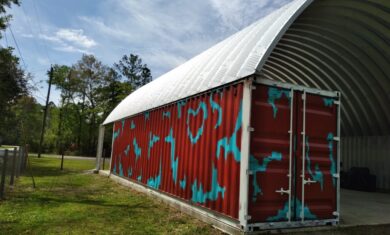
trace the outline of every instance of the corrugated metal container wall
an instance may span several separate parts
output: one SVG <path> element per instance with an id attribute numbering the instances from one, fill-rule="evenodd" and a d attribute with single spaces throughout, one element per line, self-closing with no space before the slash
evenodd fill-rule
<path id="1" fill-rule="evenodd" d="M 251 125 L 253 129 L 250 142 L 250 167 L 251 173 L 249 191 L 249 214 L 251 218 L 251 223 L 262 222 L 271 222 L 337 219 L 337 175 L 338 169 L 337 165 L 338 105 L 336 105 L 337 97 L 330 98 L 315 94 L 303 93 L 300 89 L 293 86 L 289 89 L 263 85 L 257 85 L 252 95 L 252 104 Z M 304 176 L 304 182 L 302 178 L 302 172 Z"/>
<path id="2" fill-rule="evenodd" d="M 119 121 L 114 124 L 113 145 L 111 171 L 115 174 L 143 184 L 155 189 L 223 214 L 232 218 L 238 218 L 240 176 L 242 108 L 243 84 L 239 83 L 169 105 Z"/>
<path id="3" fill-rule="evenodd" d="M 347 171 L 352 167 L 368 167 L 371 174 L 375 174 L 377 178 L 377 188 L 388 190 L 390 189 L 390 172 L 389 168 L 390 164 L 390 136 L 365 136 L 361 137 L 342 137 L 342 170 Z"/>

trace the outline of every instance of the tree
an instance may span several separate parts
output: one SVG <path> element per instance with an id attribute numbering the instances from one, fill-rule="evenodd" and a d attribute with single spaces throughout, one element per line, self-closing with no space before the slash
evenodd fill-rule
<path id="1" fill-rule="evenodd" d="M 147 66 L 147 64 L 143 64 L 142 60 L 138 55 L 130 54 L 129 56 L 125 55 L 119 60 L 119 62 L 114 64 L 114 67 L 118 73 L 119 74 L 127 79 L 133 90 L 135 90 L 144 85 L 152 81 L 151 71 L 150 70 Z"/>
<path id="2" fill-rule="evenodd" d="M 14 48 L 0 48 L 0 145 L 4 137 L 10 133 L 8 133 L 9 123 L 14 121 L 13 116 L 11 112 L 11 106 L 16 102 L 18 98 L 26 94 L 27 94 L 27 77 L 24 72 L 19 65 L 19 59 L 12 54 Z M 19 4 L 19 0 L 2 0 L 0 3 L 0 32 L 6 28 L 11 17 L 10 15 L 6 15 L 6 8 L 10 8 L 12 4 Z M 2 38 L 1 32 L 0 34 L 0 38 Z"/>
<path id="3" fill-rule="evenodd" d="M 110 69 L 92 55 L 85 55 L 85 53 L 82 57 L 72 68 L 76 76 L 79 81 L 79 86 L 78 93 L 80 94 L 81 104 L 79 128 L 79 135 L 78 142 L 81 143 L 82 125 L 83 123 L 82 118 L 86 121 L 89 127 L 87 139 L 87 143 L 84 147 L 88 153 L 94 153 L 94 147 L 96 143 L 97 134 L 93 131 L 98 129 L 98 122 L 99 114 L 103 110 L 98 102 L 99 92 L 105 83 L 104 79 Z"/>
<path id="4" fill-rule="evenodd" d="M 112 68 L 110 68 L 104 79 L 104 86 L 101 87 L 98 92 L 98 101 L 100 104 L 103 111 L 103 119 L 105 119 L 112 110 L 126 97 L 132 92 L 132 87 L 128 82 L 123 82 L 119 74 Z"/>
<path id="5" fill-rule="evenodd" d="M 24 72 L 19 66 L 19 59 L 12 55 L 12 49 L 10 48 L 4 49 L 3 47 L 0 51 L 0 139 L 7 134 L 9 125 L 7 125 L 7 121 L 12 121 L 12 117 L 10 108 L 17 100 L 20 97 L 27 94 L 27 76 L 25 76 Z"/>
<path id="6" fill-rule="evenodd" d="M 13 143 L 18 143 L 21 145 L 29 144 L 31 149 L 35 149 L 38 147 L 39 141 L 40 125 L 36 124 L 41 122 L 41 116 L 42 106 L 38 104 L 34 98 L 30 96 L 26 95 L 19 98 L 15 104 L 11 108 L 14 115 L 15 126 L 16 126 L 15 130 L 17 134 L 16 138 Z"/>
<path id="7" fill-rule="evenodd" d="M 1 0 L 0 3 L 0 30 L 4 30 L 6 28 L 9 21 L 11 17 L 10 15 L 6 15 L 6 7 L 9 8 L 10 8 L 12 4 L 19 5 L 19 0 Z M 0 37 L 1 39 L 1 34 Z"/>

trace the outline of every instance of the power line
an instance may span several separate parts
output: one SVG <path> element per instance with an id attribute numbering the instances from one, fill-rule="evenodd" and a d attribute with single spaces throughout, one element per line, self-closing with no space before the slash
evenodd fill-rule
<path id="1" fill-rule="evenodd" d="M 21 4 L 22 12 L 23 12 L 25 21 L 28 25 L 29 32 L 33 35 L 32 39 L 34 46 L 34 48 L 37 54 L 41 54 L 42 50 L 42 49 L 38 44 L 35 37 L 36 33 L 32 31 L 32 22 L 30 18 L 27 13 L 26 8 L 25 10 L 24 4 Z M 51 60 L 46 50 L 44 48 L 43 50 L 45 51 L 44 56 L 46 56 L 49 62 L 51 62 Z M 40 50 L 37 48 L 40 47 Z"/>
<path id="2" fill-rule="evenodd" d="M 21 52 L 18 44 L 12 30 L 11 25 L 8 25 L 8 29 L 9 28 L 14 42 L 20 57 L 25 68 L 26 70 L 27 68 L 27 67 Z"/>
<path id="3" fill-rule="evenodd" d="M 7 49 L 9 46 L 9 45 L 7 37 L 6 31 L 4 31 L 4 36 L 6 43 Z"/>
<path id="4" fill-rule="evenodd" d="M 37 6 L 36 5 L 36 4 L 35 0 L 31 1 L 33 2 L 33 6 L 35 13 L 38 25 L 38 28 L 41 35 L 43 35 L 43 33 L 40 20 Z M 46 42 L 43 41 L 43 43 L 45 50 L 46 55 L 49 60 L 50 63 L 53 64 L 53 62 L 48 53 L 47 46 L 46 47 Z"/>

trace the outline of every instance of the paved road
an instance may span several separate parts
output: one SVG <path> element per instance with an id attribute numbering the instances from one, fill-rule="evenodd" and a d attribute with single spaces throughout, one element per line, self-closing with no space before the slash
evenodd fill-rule
<path id="1" fill-rule="evenodd" d="M 96 160 L 96 157 L 92 157 L 76 156 L 64 156 L 64 159 L 72 159 L 87 160 Z M 47 158 L 45 157 L 50 158 L 61 158 L 61 155 L 48 155 L 42 154 L 42 157 Z"/>

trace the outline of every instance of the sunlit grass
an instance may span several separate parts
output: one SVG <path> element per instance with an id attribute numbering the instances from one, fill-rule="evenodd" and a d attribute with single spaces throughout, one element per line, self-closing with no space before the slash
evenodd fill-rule
<path id="1" fill-rule="evenodd" d="M 85 234 L 89 233 L 106 234 L 212 234 L 219 233 L 210 226 L 159 203 L 146 196 L 119 185 L 105 177 L 93 174 L 88 171 L 94 168 L 96 162 L 92 160 L 71 160 L 65 159 L 63 172 L 60 168 L 60 159 L 44 157 L 39 159 L 31 156 L 30 163 L 37 188 L 32 188 L 32 180 L 28 170 L 18 181 L 12 193 L 8 195 L 8 199 L 0 203 L 0 234 Z"/>

